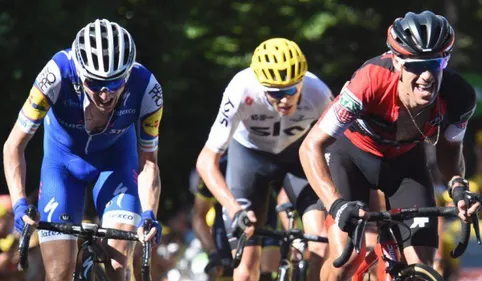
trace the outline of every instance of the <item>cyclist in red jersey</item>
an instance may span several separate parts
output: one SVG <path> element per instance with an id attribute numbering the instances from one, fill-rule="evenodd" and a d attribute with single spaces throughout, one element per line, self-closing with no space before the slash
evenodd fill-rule
<path id="1" fill-rule="evenodd" d="M 439 167 L 449 185 L 453 200 L 460 210 L 459 215 L 465 221 L 480 205 L 465 206 L 462 193 L 466 188 L 464 159 L 462 153 L 462 143 L 468 120 L 474 112 L 476 102 L 475 91 L 458 73 L 446 67 L 454 45 L 454 31 L 446 19 L 429 11 L 418 14 L 409 12 L 402 18 L 397 18 L 388 29 L 387 42 L 390 51 L 382 55 L 369 60 L 359 68 L 312 129 L 300 148 L 300 157 L 305 172 L 311 185 L 328 210 L 335 223 L 329 227 L 330 256 L 323 266 L 320 276 L 320 280 L 349 280 L 364 256 L 354 254 L 342 268 L 334 268 L 333 261 L 341 254 L 348 236 L 354 229 L 358 218 L 365 215 L 366 207 L 360 207 L 355 201 L 369 203 L 370 188 L 384 191 L 387 201 L 387 207 L 394 208 L 435 206 L 434 192 L 422 145 L 424 141 L 436 146 Z M 410 231 L 401 227 L 395 228 L 394 233 L 403 249 L 403 256 L 409 264 L 416 263 L 432 264 L 438 239 L 436 218 L 416 218 L 405 222 L 409 226 Z"/>

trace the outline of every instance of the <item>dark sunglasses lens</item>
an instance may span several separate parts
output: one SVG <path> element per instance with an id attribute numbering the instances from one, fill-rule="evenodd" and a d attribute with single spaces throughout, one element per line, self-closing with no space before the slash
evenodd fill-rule
<path id="1" fill-rule="evenodd" d="M 122 87 L 125 83 L 125 79 L 121 79 L 110 81 L 102 81 L 87 79 L 85 82 L 86 86 L 90 89 L 95 92 L 100 91 L 104 88 L 108 89 L 108 91 L 113 92 L 117 90 Z"/>
<path id="2" fill-rule="evenodd" d="M 276 99 L 281 99 L 285 96 L 287 95 L 290 96 L 295 95 L 297 92 L 297 87 L 290 87 L 292 88 L 284 89 L 283 89 L 279 91 L 268 91 L 268 94 L 272 97 Z"/>
<path id="3" fill-rule="evenodd" d="M 434 72 L 438 72 L 442 70 L 442 68 L 443 60 L 430 60 L 428 61 L 422 61 L 406 62 L 404 65 L 407 71 L 419 74 L 424 72 L 425 71 Z"/>

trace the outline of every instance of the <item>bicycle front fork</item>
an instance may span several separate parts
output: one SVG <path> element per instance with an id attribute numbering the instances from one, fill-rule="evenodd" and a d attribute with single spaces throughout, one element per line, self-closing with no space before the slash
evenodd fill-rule
<path id="1" fill-rule="evenodd" d="M 278 274 L 277 281 L 306 281 L 308 273 L 309 262 L 305 260 L 301 260 L 293 263 L 287 259 L 282 259 L 280 263 L 278 270 Z"/>

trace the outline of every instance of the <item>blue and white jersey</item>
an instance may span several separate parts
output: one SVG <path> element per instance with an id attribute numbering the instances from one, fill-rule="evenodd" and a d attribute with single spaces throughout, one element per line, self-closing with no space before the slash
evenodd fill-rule
<path id="1" fill-rule="evenodd" d="M 158 128 L 162 115 L 163 103 L 162 88 L 152 73 L 139 63 L 134 64 L 125 88 L 104 129 L 100 132 L 92 134 L 86 130 L 85 124 L 84 109 L 89 105 L 90 101 L 83 90 L 80 79 L 76 72 L 70 49 L 59 52 L 49 61 L 37 77 L 31 90 L 30 94 L 19 115 L 17 122 L 25 132 L 33 134 L 44 119 L 46 145 L 50 144 L 59 146 L 78 155 L 86 155 L 105 150 L 110 147 L 125 134 L 137 134 L 138 147 L 143 151 L 156 151 L 158 146 Z"/>

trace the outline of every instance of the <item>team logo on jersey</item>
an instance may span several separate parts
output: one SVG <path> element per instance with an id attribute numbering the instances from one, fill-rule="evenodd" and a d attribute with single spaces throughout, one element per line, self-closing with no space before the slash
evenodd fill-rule
<path id="1" fill-rule="evenodd" d="M 344 88 L 337 102 L 335 102 L 334 107 L 335 114 L 338 120 L 342 123 L 348 123 L 356 119 L 362 108 L 361 103 L 357 100 Z"/>
<path id="2" fill-rule="evenodd" d="M 156 83 L 154 86 L 148 93 L 154 101 L 157 106 L 162 106 L 163 102 L 162 91 L 162 89 L 159 83 Z"/>
<path id="3" fill-rule="evenodd" d="M 219 122 L 225 126 L 226 127 L 228 127 L 230 118 L 230 113 L 234 108 L 234 104 L 230 101 L 229 97 L 227 97 L 227 101 L 222 105 L 222 107 L 219 112 L 220 116 Z"/>
<path id="4" fill-rule="evenodd" d="M 468 122 L 469 121 L 465 121 L 463 122 L 457 123 L 454 125 L 461 129 L 466 129 Z"/>
<path id="5" fill-rule="evenodd" d="M 248 95 L 245 99 L 245 103 L 249 106 L 251 106 L 254 100 L 249 96 Z"/>
<path id="6" fill-rule="evenodd" d="M 158 136 L 158 130 L 159 126 L 162 116 L 163 108 L 161 108 L 146 118 L 142 121 L 142 125 L 144 132 L 153 137 Z"/>
<path id="7" fill-rule="evenodd" d="M 49 63 L 39 75 L 37 78 L 36 83 L 40 90 L 41 90 L 46 93 L 51 86 L 57 81 L 56 76 L 52 70 L 50 68 Z"/>
<path id="8" fill-rule="evenodd" d="M 31 120 L 38 120 L 43 118 L 47 113 L 50 107 L 46 97 L 40 92 L 37 88 L 33 87 L 30 92 L 30 94 L 22 109 L 25 116 Z"/>

